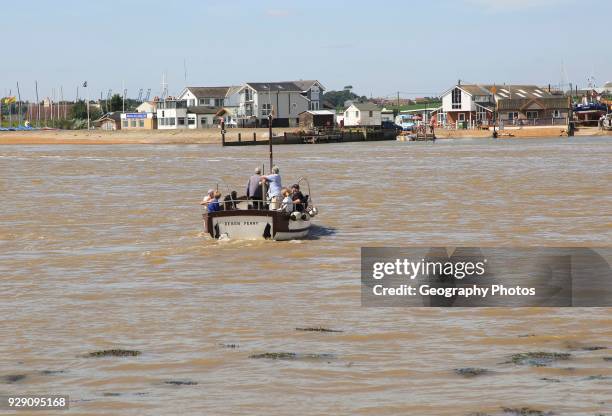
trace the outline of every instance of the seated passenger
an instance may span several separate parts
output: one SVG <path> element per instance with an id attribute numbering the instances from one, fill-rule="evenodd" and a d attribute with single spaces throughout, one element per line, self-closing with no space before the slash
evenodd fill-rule
<path id="1" fill-rule="evenodd" d="M 220 211 L 220 207 L 219 200 L 221 196 L 221 194 L 218 190 L 214 192 L 214 197 L 208 204 L 208 213 L 213 212 Z"/>
<path id="2" fill-rule="evenodd" d="M 226 210 L 236 210 L 237 208 L 236 202 L 237 200 L 237 193 L 236 191 L 232 191 L 230 195 L 226 195 L 226 196 L 223 200 L 223 209 Z"/>
<path id="3" fill-rule="evenodd" d="M 294 211 L 294 207 L 293 202 L 290 195 L 290 191 L 286 188 L 282 188 L 281 193 L 283 197 L 283 199 L 280 208 L 277 210 L 284 212 L 291 213 Z"/>
<path id="4" fill-rule="evenodd" d="M 292 201 L 295 206 L 295 210 L 299 212 L 303 212 L 305 210 L 307 201 L 305 196 L 301 193 L 299 186 L 299 184 L 294 184 L 292 187 L 291 191 L 291 195 Z"/>

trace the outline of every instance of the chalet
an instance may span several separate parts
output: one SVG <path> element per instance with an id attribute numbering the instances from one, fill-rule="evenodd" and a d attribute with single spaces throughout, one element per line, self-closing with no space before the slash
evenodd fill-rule
<path id="1" fill-rule="evenodd" d="M 544 96 L 540 98 L 500 98 L 497 103 L 498 118 L 500 123 L 507 125 L 533 126 L 542 125 L 566 125 L 569 121 L 571 105 L 571 98 L 561 95 L 555 95 L 553 96 Z"/>
<path id="2" fill-rule="evenodd" d="M 331 110 L 309 110 L 299 114 L 299 127 L 310 130 L 312 130 L 315 128 L 331 128 L 335 127 L 335 112 Z"/>
<path id="3" fill-rule="evenodd" d="M 354 126 L 381 126 L 382 121 L 381 116 L 381 109 L 376 104 L 368 102 L 363 103 L 352 103 L 344 112 L 343 125 L 347 127 Z"/>
<path id="4" fill-rule="evenodd" d="M 271 113 L 273 117 L 273 126 L 284 127 L 291 127 L 299 125 L 299 114 L 309 109 L 309 99 L 304 96 L 302 88 L 291 82 L 248 82 L 239 91 L 239 101 L 237 115 L 240 126 L 267 126 L 268 122 L 268 117 Z"/>

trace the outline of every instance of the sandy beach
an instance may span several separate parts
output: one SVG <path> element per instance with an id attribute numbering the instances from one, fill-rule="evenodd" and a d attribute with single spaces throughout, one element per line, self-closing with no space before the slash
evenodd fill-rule
<path id="1" fill-rule="evenodd" d="M 81 130 L 44 130 L 22 131 L 10 131 L 0 132 L 0 144 L 221 144 L 221 134 L 220 129 L 212 128 L 211 129 L 175 130 L 125 130 L 113 131 L 95 130 L 91 131 Z M 240 132 L 243 138 L 249 137 L 251 139 L 255 131 L 257 138 L 268 139 L 268 130 L 264 128 L 258 129 L 230 129 L 227 133 L 228 138 L 235 141 Z M 285 131 L 293 131 L 293 128 L 274 129 L 274 134 L 281 134 Z"/>
<path id="2" fill-rule="evenodd" d="M 176 130 L 125 130 L 113 131 L 95 130 L 91 131 L 81 130 L 44 130 L 22 131 L 6 131 L 0 132 L 0 144 L 21 144 L 28 145 L 51 144 L 221 144 L 221 131 L 215 127 L 210 129 Z M 529 138 L 554 138 L 562 136 L 566 136 L 565 129 L 561 127 L 546 128 L 502 130 L 500 138 L 520 137 Z M 484 130 L 450 130 L 436 129 L 436 136 L 440 139 L 480 138 L 491 138 L 491 132 Z M 254 129 L 231 129 L 227 131 L 227 141 L 237 141 L 239 132 L 244 140 L 251 140 L 255 132 L 257 139 L 266 140 L 268 136 L 268 130 L 264 128 Z M 610 136 L 612 132 L 601 131 L 597 128 L 583 128 L 576 131 L 576 136 Z M 274 135 L 281 135 L 285 132 L 293 132 L 299 130 L 295 128 L 278 128 L 273 131 Z"/>

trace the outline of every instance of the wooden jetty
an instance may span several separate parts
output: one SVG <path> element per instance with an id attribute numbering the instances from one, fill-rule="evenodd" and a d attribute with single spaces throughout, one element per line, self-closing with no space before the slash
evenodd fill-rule
<path id="1" fill-rule="evenodd" d="M 316 144 L 331 143 L 372 141 L 395 140 L 395 130 L 371 129 L 363 128 L 361 129 L 324 130 L 293 132 L 284 132 L 283 135 L 272 136 L 272 145 L 293 144 Z M 226 131 L 222 131 L 222 146 L 269 145 L 269 139 L 258 137 L 256 131 L 251 135 L 243 135 L 239 133 L 231 139 Z"/>

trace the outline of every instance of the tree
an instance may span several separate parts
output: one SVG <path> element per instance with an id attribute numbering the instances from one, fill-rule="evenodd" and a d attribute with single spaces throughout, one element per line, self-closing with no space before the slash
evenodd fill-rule
<path id="1" fill-rule="evenodd" d="M 330 91 L 326 92 L 323 96 L 323 101 L 328 103 L 336 108 L 340 107 L 344 107 L 344 103 L 348 100 L 359 101 L 366 101 L 367 97 L 363 96 L 359 96 L 351 91 L 347 86 L 344 90 L 340 91 Z"/>
<path id="2" fill-rule="evenodd" d="M 70 118 L 77 120 L 87 120 L 87 103 L 83 100 L 78 100 L 73 106 L 70 112 Z M 95 120 L 101 116 L 100 110 L 90 105 L 90 119 Z"/>
<path id="3" fill-rule="evenodd" d="M 118 94 L 114 94 L 111 98 L 110 103 L 110 107 L 109 111 L 111 112 L 116 111 L 122 111 L 123 107 L 123 100 L 122 96 Z"/>

